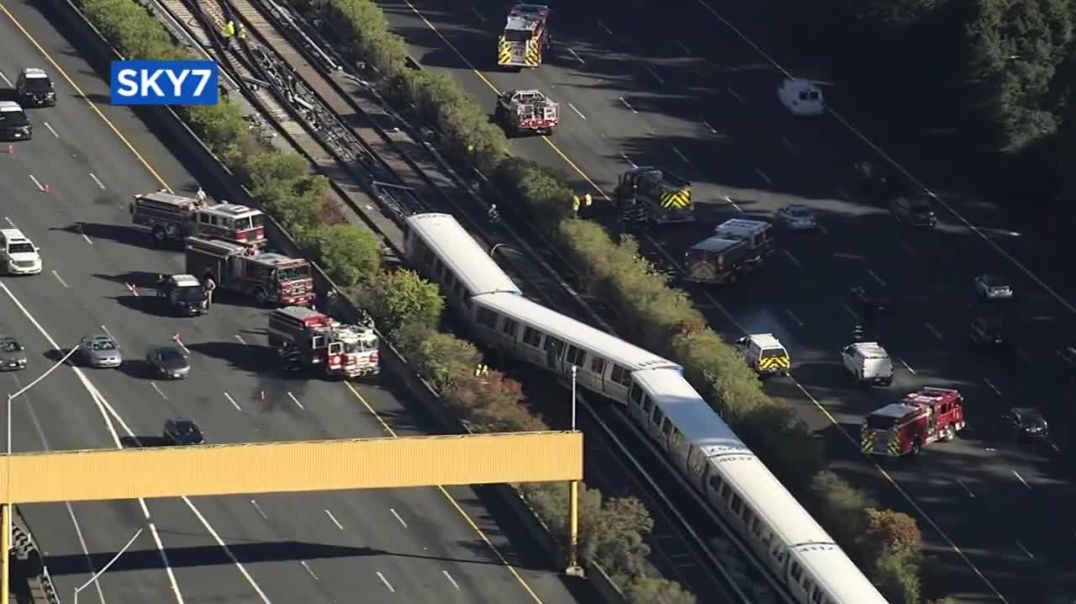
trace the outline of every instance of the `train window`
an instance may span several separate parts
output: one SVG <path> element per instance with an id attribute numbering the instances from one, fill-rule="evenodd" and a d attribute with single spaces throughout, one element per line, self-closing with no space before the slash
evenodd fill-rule
<path id="1" fill-rule="evenodd" d="M 603 375 L 605 370 L 606 365 L 606 361 L 599 357 L 594 357 L 591 362 L 591 372 L 597 375 Z"/>
<path id="2" fill-rule="evenodd" d="M 570 363 L 579 366 L 581 366 L 586 353 L 583 349 L 570 345 L 565 359 Z"/>
<path id="3" fill-rule="evenodd" d="M 730 486 L 726 483 L 722 486 L 720 496 L 727 500 L 730 498 L 731 490 Z"/>
<path id="4" fill-rule="evenodd" d="M 510 337 L 514 338 L 515 337 L 518 324 L 515 320 L 509 319 L 506 318 L 502 324 L 501 331 Z"/>
<path id="5" fill-rule="evenodd" d="M 753 514 L 751 516 L 750 527 L 751 531 L 757 536 L 760 536 L 760 525 L 759 518 Z"/>
<path id="6" fill-rule="evenodd" d="M 811 597 L 812 601 L 816 604 L 821 604 L 823 597 L 823 592 L 816 586 L 815 586 Z"/>
<path id="7" fill-rule="evenodd" d="M 446 289 L 450 291 L 454 289 L 457 283 L 456 276 L 450 273 L 446 273 L 445 279 Z"/>
<path id="8" fill-rule="evenodd" d="M 651 411 L 654 407 L 653 406 L 653 402 L 649 395 L 644 395 L 642 406 L 644 413 L 649 415 Z"/>
<path id="9" fill-rule="evenodd" d="M 662 421 L 661 428 L 662 431 L 665 436 L 669 436 L 672 429 L 672 423 L 667 417 Z"/>
<path id="10" fill-rule="evenodd" d="M 651 421 L 656 425 L 660 425 L 660 422 L 664 419 L 664 415 L 660 408 L 655 405 L 651 414 Z"/>
<path id="11" fill-rule="evenodd" d="M 741 497 L 737 493 L 733 493 L 731 500 L 730 506 L 734 514 L 739 514 L 742 507 L 742 501 Z"/>
<path id="12" fill-rule="evenodd" d="M 614 364 L 611 377 L 614 381 L 622 385 L 627 386 L 630 384 L 630 373 L 623 367 Z"/>
<path id="13" fill-rule="evenodd" d="M 672 446 L 677 447 L 682 443 L 684 439 L 682 433 L 677 429 L 673 427 L 670 437 L 670 441 Z"/>
<path id="14" fill-rule="evenodd" d="M 563 350 L 564 342 L 558 339 L 551 336 L 547 336 L 545 341 L 544 350 L 553 352 L 558 358 L 560 356 L 560 352 Z"/>
<path id="15" fill-rule="evenodd" d="M 802 576 L 802 566 L 797 562 L 793 562 L 791 566 L 791 575 L 794 581 L 799 581 Z"/>
<path id="16" fill-rule="evenodd" d="M 457 281 L 455 287 L 455 293 L 457 297 L 462 297 L 463 293 L 463 284 L 461 281 Z"/>
<path id="17" fill-rule="evenodd" d="M 745 505 L 740 515 L 746 526 L 750 526 L 755 517 L 752 511 Z"/>
<path id="18" fill-rule="evenodd" d="M 523 343 L 536 348 L 539 348 L 542 337 L 542 333 L 528 326 L 524 329 Z"/>
<path id="19" fill-rule="evenodd" d="M 470 297 L 465 297 L 463 301 L 464 303 L 465 308 L 469 311 L 472 306 L 472 302 Z"/>
<path id="20" fill-rule="evenodd" d="M 491 329 L 496 329 L 497 314 L 486 308 L 479 308 L 477 314 L 477 322 Z"/>
<path id="21" fill-rule="evenodd" d="M 708 485 L 715 493 L 719 491 L 723 483 L 722 478 L 718 475 L 714 474 L 709 477 L 708 481 Z"/>
<path id="22" fill-rule="evenodd" d="M 641 389 L 637 385 L 633 385 L 629 392 L 629 399 L 638 406 L 642 399 L 643 394 Z"/>
<path id="23" fill-rule="evenodd" d="M 430 271 L 435 277 L 439 276 L 441 272 L 443 267 L 439 258 L 435 256 L 430 264 Z"/>

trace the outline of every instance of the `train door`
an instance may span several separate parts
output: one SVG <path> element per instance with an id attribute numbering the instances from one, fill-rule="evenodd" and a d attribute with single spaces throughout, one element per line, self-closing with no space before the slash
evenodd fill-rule
<path id="1" fill-rule="evenodd" d="M 561 363 L 561 359 L 565 346 L 564 342 L 547 334 L 544 344 L 546 356 L 546 367 L 558 373 L 564 373 Z"/>

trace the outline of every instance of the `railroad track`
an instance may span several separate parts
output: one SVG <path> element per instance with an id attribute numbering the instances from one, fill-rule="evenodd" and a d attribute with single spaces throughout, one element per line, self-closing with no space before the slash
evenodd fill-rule
<path id="1" fill-rule="evenodd" d="M 364 81 L 341 70 L 339 59 L 315 43 L 303 24 L 272 0 L 156 0 L 235 78 L 243 95 L 280 126 L 287 137 L 309 157 L 329 155 L 336 164 L 360 181 L 396 223 L 415 212 L 440 211 L 453 214 L 506 263 L 508 271 L 523 281 L 540 302 L 613 332 L 596 310 L 612 311 L 598 300 L 579 301 L 579 297 L 550 265 L 564 266 L 556 251 L 545 247 L 534 248 L 505 224 L 486 219 L 486 207 L 472 187 L 450 170 L 428 143 L 417 143 L 409 125 L 377 101 L 376 94 Z M 734 582 L 725 568 L 750 555 L 685 483 L 665 475 L 678 476 L 641 434 L 616 411 L 583 404 L 584 411 L 603 434 L 599 439 L 635 486 L 631 491 L 648 503 L 655 520 L 653 547 L 683 583 L 713 599 L 713 588 L 701 591 L 698 576 L 700 569 L 718 589 Z M 744 590 L 734 584 L 729 601 L 780 601 L 765 587 L 766 580 L 747 569 Z M 246 36 L 227 45 L 221 33 L 229 18 L 244 26 Z M 650 458 L 640 461 L 630 450 L 651 450 Z M 624 483 L 602 485 L 623 490 Z M 673 491 L 674 503 L 665 491 Z M 609 424 L 620 424 L 615 432 Z M 697 527 L 700 520 L 710 526 Z"/>

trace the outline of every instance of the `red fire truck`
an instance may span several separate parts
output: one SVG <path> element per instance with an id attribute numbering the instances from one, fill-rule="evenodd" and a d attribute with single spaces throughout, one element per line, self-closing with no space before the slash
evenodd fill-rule
<path id="1" fill-rule="evenodd" d="M 228 203 L 208 204 L 193 198 L 172 194 L 165 191 L 135 196 L 129 208 L 135 226 L 148 230 L 157 244 L 163 244 L 167 239 L 180 240 L 189 236 L 213 237 L 243 245 L 258 246 L 265 243 L 264 214 L 259 210 L 241 205 Z"/>
<path id="2" fill-rule="evenodd" d="M 296 369 L 316 368 L 325 371 L 328 375 L 354 378 L 379 374 L 379 339 L 375 331 L 369 326 L 340 324 L 328 316 L 305 307 L 290 306 L 275 310 L 269 315 L 267 332 L 270 345 L 276 348 L 282 359 L 290 367 Z"/>
<path id="3" fill-rule="evenodd" d="M 918 455 L 922 447 L 937 441 L 950 441 L 965 425 L 962 395 L 957 390 L 932 387 L 926 387 L 907 395 L 899 402 L 887 405 L 869 414 L 861 427 L 861 447 L 864 452 L 873 455 L 892 457 L 899 457 L 909 454 Z"/>
<path id="4" fill-rule="evenodd" d="M 315 296 L 310 264 L 304 259 L 290 257 L 222 240 L 189 237 L 186 246 L 186 272 L 198 278 L 208 290 L 214 291 L 218 289 L 252 297 L 260 305 L 270 304 L 307 306 L 313 303 Z"/>

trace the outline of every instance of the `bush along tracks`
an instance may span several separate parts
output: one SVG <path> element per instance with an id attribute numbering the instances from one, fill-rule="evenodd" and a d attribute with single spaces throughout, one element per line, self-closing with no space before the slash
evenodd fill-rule
<path id="1" fill-rule="evenodd" d="M 905 513 L 884 509 L 826 468 L 822 447 L 790 407 L 765 395 L 757 378 L 732 348 L 713 331 L 685 293 L 669 286 L 668 280 L 639 255 L 637 243 L 628 238 L 617 243 L 598 223 L 571 217 L 567 203 L 573 192 L 560 173 L 535 163 L 509 156 L 506 136 L 490 122 L 486 109 L 451 78 L 410 66 L 406 42 L 390 31 L 384 14 L 372 0 L 292 0 L 294 6 L 323 28 L 349 60 L 366 62 L 377 74 L 375 82 L 383 96 L 407 110 L 411 119 L 438 131 L 441 151 L 465 174 L 475 169 L 488 176 L 497 196 L 515 215 L 523 215 L 569 259 L 579 274 L 570 276 L 588 292 L 611 305 L 619 318 L 621 335 L 683 364 L 690 380 L 734 429 L 801 500 L 893 602 L 921 602 L 922 539 L 916 521 Z"/>
<path id="2" fill-rule="evenodd" d="M 444 305 L 438 287 L 408 270 L 386 271 L 381 268 L 380 239 L 366 227 L 348 224 L 332 200 L 328 180 L 312 173 L 306 158 L 270 147 L 253 133 L 238 107 L 226 99 L 217 105 L 177 108 L 181 116 L 225 165 L 242 181 L 260 207 L 272 216 L 351 298 L 374 317 L 386 338 L 393 342 L 410 364 L 472 430 L 479 431 L 545 430 L 549 428 L 522 404 L 522 385 L 497 372 L 476 378 L 474 369 L 482 355 L 472 343 L 438 330 Z M 631 602 L 691 603 L 696 599 L 675 583 L 659 576 L 646 561 L 650 551 L 644 540 L 654 525 L 646 508 L 636 498 L 608 498 L 584 485 L 580 497 L 580 551 L 584 561 L 601 565 Z M 503 136 L 481 116 L 458 111 L 475 105 L 451 80 L 415 72 L 410 80 L 397 79 L 384 82 L 393 99 L 414 99 L 424 119 L 453 134 L 445 138 L 444 150 L 453 157 L 467 156 L 488 170 L 498 166 L 506 148 Z M 163 25 L 134 0 L 72 0 L 86 17 L 124 57 L 134 59 L 184 59 L 192 55 L 175 43 Z M 527 484 L 519 490 L 561 545 L 567 542 L 567 497 L 565 484 Z M 363 39 L 363 54 L 381 63 L 391 62 L 402 71 L 405 48 L 398 38 L 388 34 L 382 19 L 382 38 Z M 370 18 L 380 18 L 380 12 L 373 4 L 365 3 Z"/>

